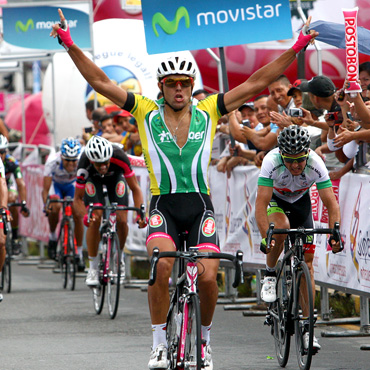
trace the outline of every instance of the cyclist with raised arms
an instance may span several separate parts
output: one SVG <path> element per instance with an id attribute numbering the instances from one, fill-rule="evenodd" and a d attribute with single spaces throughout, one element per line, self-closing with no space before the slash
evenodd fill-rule
<path id="1" fill-rule="evenodd" d="M 48 195 L 52 199 L 63 199 L 68 196 L 74 198 L 76 178 L 77 174 L 77 163 L 81 153 L 81 146 L 80 142 L 72 137 L 63 139 L 59 151 L 49 156 L 45 164 L 43 182 L 42 199 L 46 207 Z M 52 203 L 44 210 L 48 218 L 50 230 L 48 249 L 49 258 L 56 259 L 57 238 L 56 230 L 60 217 L 61 203 Z M 83 239 L 83 222 L 76 217 L 76 210 L 72 208 L 75 225 L 75 236 L 77 245 L 78 265 L 79 271 L 84 271 L 85 267 L 83 256 L 83 249 L 82 245 Z"/>
<path id="2" fill-rule="evenodd" d="M 5 169 L 2 161 L 0 157 L 0 211 L 7 210 L 8 194 L 8 190 L 5 178 Z M 6 237 L 4 233 L 4 225 L 1 217 L 0 219 L 0 272 L 2 271 L 6 256 L 6 249 L 5 247 Z M 3 299 L 3 295 L 0 290 L 0 303 Z"/>
<path id="3" fill-rule="evenodd" d="M 86 241 L 88 249 L 89 265 L 90 263 L 88 274 L 86 280 L 86 285 L 90 286 L 97 286 L 99 283 L 98 273 L 99 263 L 98 251 L 100 238 L 100 233 L 99 229 L 103 212 L 102 210 L 95 210 L 92 218 L 89 223 L 87 219 L 86 207 L 91 203 L 96 204 L 105 204 L 104 200 L 103 187 L 105 186 L 107 190 L 107 194 L 110 202 L 115 202 L 123 206 L 128 206 L 128 193 L 127 184 L 132 192 L 135 207 L 140 208 L 143 203 L 143 195 L 135 174 L 131 166 L 129 159 L 123 150 L 119 147 L 110 143 L 107 139 L 94 135 L 88 142 L 78 164 L 76 190 L 74 204 L 80 218 L 88 228 L 86 235 Z M 120 248 L 123 252 L 128 232 L 127 217 L 127 212 L 123 211 L 117 210 L 117 232 L 120 244 Z M 121 270 L 121 280 L 124 280 L 125 276 L 124 253 L 122 253 Z M 137 221 L 139 227 L 145 227 L 147 223 L 138 216 Z"/>
<path id="4" fill-rule="evenodd" d="M 276 235 L 270 246 L 266 246 L 266 240 L 269 223 L 273 222 L 276 228 L 313 228 L 313 219 L 309 189 L 315 182 L 321 199 L 328 210 L 329 218 L 329 227 L 333 228 L 335 222 L 340 222 L 340 210 L 333 191 L 327 168 L 321 158 L 313 151 L 309 149 L 310 139 L 307 129 L 294 125 L 285 128 L 278 136 L 278 147 L 270 151 L 263 160 L 258 182 L 258 189 L 255 210 L 256 219 L 262 238 L 261 249 L 267 251 L 266 262 L 266 272 L 263 282 L 261 297 L 265 302 L 274 302 L 276 298 L 276 263 L 282 251 L 286 235 Z M 305 259 L 310 271 L 313 290 L 315 296 L 315 288 L 313 264 L 315 245 L 312 238 L 307 238 L 304 245 Z M 334 252 L 338 252 L 341 245 L 330 236 L 329 244 Z M 321 348 L 315 336 L 312 343 L 316 351 Z M 304 337 L 304 345 L 308 348 L 309 337 L 307 332 Z"/>
<path id="5" fill-rule="evenodd" d="M 220 117 L 234 110 L 263 90 L 279 76 L 295 60 L 296 54 L 308 44 L 318 33 L 313 31 L 306 35 L 301 34 L 296 44 L 274 61 L 253 74 L 247 81 L 224 94 L 214 94 L 201 101 L 191 99 L 196 71 L 194 63 L 181 56 L 164 58 L 157 71 L 158 87 L 163 95 L 161 99 L 155 101 L 139 95 L 127 92 L 116 85 L 90 60 L 83 53 L 73 42 L 63 13 L 59 10 L 61 24 L 53 26 L 51 36 L 56 37 L 65 48 L 83 76 L 96 91 L 105 96 L 121 108 L 132 113 L 137 122 L 144 155 L 151 183 L 150 187 L 152 195 L 147 243 L 148 254 L 151 255 L 154 247 L 158 247 L 160 251 L 173 251 L 179 244 L 179 233 L 188 231 L 188 245 L 197 246 L 205 251 L 219 251 L 218 241 L 208 183 L 207 174 L 216 127 Z M 173 259 L 159 259 L 156 283 L 148 288 L 148 298 L 152 324 L 153 344 L 148 365 L 149 369 L 162 369 L 168 367 L 166 333 L 166 317 L 169 306 L 168 282 L 173 264 Z M 210 330 L 218 295 L 218 289 L 216 280 L 219 261 L 203 259 L 199 279 L 199 290 L 201 309 L 202 337 L 206 344 L 206 351 L 204 368 L 208 370 L 213 369 L 210 344 Z"/>
<path id="6" fill-rule="evenodd" d="M 27 196 L 26 187 L 19 163 L 13 156 L 8 153 L 9 144 L 7 138 L 0 134 L 0 156 L 5 168 L 5 176 L 8 189 L 8 203 L 12 203 L 16 202 L 19 196 L 22 205 L 20 210 L 23 217 L 29 217 L 30 212 L 27 206 L 26 200 Z M 12 253 L 16 255 L 20 253 L 20 243 L 18 240 L 18 207 L 10 207 L 9 210 L 11 214 L 12 240 Z"/>

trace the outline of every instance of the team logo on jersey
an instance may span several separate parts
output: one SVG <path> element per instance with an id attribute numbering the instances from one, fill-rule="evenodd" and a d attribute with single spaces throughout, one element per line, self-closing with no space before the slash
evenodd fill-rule
<path id="1" fill-rule="evenodd" d="M 119 181 L 116 186 L 116 195 L 121 198 L 125 195 L 126 186 L 124 182 L 123 181 Z"/>
<path id="2" fill-rule="evenodd" d="M 149 223 L 150 227 L 154 227 L 155 228 L 160 227 L 163 223 L 163 219 L 161 215 L 155 214 L 150 217 Z"/>
<path id="3" fill-rule="evenodd" d="M 86 193 L 88 196 L 93 197 L 96 195 L 96 189 L 94 184 L 90 182 L 88 182 L 86 183 L 86 187 L 85 189 Z"/>
<path id="4" fill-rule="evenodd" d="M 208 217 L 203 223 L 202 228 L 202 232 L 204 236 L 208 237 L 212 236 L 215 232 L 216 231 L 216 227 L 214 219 L 212 217 Z"/>

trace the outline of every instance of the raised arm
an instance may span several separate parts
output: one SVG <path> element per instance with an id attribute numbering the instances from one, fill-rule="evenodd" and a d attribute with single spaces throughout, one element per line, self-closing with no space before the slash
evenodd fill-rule
<path id="1" fill-rule="evenodd" d="M 60 43 L 67 51 L 77 68 L 88 83 L 92 86 L 94 90 L 106 97 L 121 108 L 127 100 L 127 92 L 113 83 L 103 71 L 85 55 L 79 47 L 72 41 L 67 23 L 61 9 L 58 9 L 61 23 L 60 24 L 54 24 L 50 36 L 55 38 L 58 37 Z"/>
<path id="2" fill-rule="evenodd" d="M 294 61 L 297 53 L 301 50 L 318 35 L 318 31 L 310 30 L 308 35 L 303 35 L 301 32 L 297 41 L 292 47 L 286 51 L 275 60 L 261 68 L 249 77 L 245 82 L 226 93 L 224 99 L 226 108 L 229 112 L 241 106 L 246 101 L 247 101 L 262 91 L 287 69 L 290 64 Z M 312 17 L 309 17 L 305 25 L 308 28 Z"/>

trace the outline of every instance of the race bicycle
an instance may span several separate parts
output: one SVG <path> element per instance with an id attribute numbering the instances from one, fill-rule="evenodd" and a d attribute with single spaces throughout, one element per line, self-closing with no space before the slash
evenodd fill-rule
<path id="1" fill-rule="evenodd" d="M 242 268 L 243 252 L 239 251 L 234 255 L 224 253 L 206 252 L 201 252 L 195 247 L 186 248 L 186 234 L 181 234 L 182 240 L 180 251 L 159 252 L 159 248 L 154 248 L 151 263 L 150 278 L 148 284 L 153 285 L 156 279 L 156 269 L 159 258 L 176 258 L 178 275 L 175 288 L 171 296 L 169 310 L 167 316 L 167 324 L 166 333 L 168 348 L 169 369 L 173 370 L 178 369 L 200 370 L 204 367 L 205 353 L 205 343 L 201 338 L 201 323 L 200 302 L 198 292 L 198 266 L 203 258 L 224 259 L 232 261 L 236 269 L 233 287 L 236 287 L 244 281 Z"/>
<path id="2" fill-rule="evenodd" d="M 68 288 L 73 291 L 75 289 L 76 277 L 76 273 L 78 270 L 78 259 L 77 248 L 74 234 L 75 226 L 72 211 L 73 198 L 68 195 L 65 199 L 53 198 L 48 197 L 45 205 L 46 215 L 49 209 L 51 203 L 62 203 L 62 217 L 57 244 L 57 260 L 62 280 L 62 285 L 64 289 Z"/>
<path id="3" fill-rule="evenodd" d="M 308 267 L 304 260 L 304 256 L 303 245 L 307 236 L 312 236 L 315 234 L 331 234 L 335 241 L 341 241 L 341 251 L 343 248 L 339 227 L 339 223 L 335 223 L 334 228 L 306 228 L 300 227 L 296 229 L 274 229 L 274 224 L 270 222 L 265 245 L 270 246 L 273 234 L 288 234 L 284 244 L 284 255 L 282 260 L 278 262 L 277 269 L 276 298 L 275 302 L 270 303 L 266 317 L 265 324 L 271 326 L 271 333 L 274 337 L 276 353 L 278 362 L 281 367 L 285 367 L 288 361 L 291 341 L 291 335 L 295 335 L 296 352 L 299 368 L 301 370 L 306 370 L 310 369 L 312 357 L 317 351 L 313 346 L 314 328 L 315 319 L 314 316 L 314 300 L 310 272 Z M 304 337 L 308 335 L 308 346 L 305 346 L 305 342 Z"/>
<path id="4" fill-rule="evenodd" d="M 121 276 L 121 252 L 119 240 L 116 231 L 116 211 L 127 211 L 131 210 L 137 212 L 141 219 L 145 219 L 145 212 L 144 205 L 140 208 L 128 206 L 122 206 L 115 203 L 108 205 L 95 205 L 91 203 L 88 208 L 88 222 L 91 220 L 93 210 L 104 210 L 100 228 L 101 242 L 101 248 L 99 268 L 99 285 L 92 287 L 94 308 L 97 314 L 101 314 L 104 305 L 105 291 L 107 288 L 107 300 L 109 315 L 111 319 L 115 319 L 117 312 L 119 303 Z"/>

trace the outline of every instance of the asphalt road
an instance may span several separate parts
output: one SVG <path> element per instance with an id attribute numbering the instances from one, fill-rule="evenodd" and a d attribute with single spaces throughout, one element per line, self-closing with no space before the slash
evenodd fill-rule
<path id="1" fill-rule="evenodd" d="M 100 317 L 93 310 L 91 291 L 85 286 L 83 277 L 78 279 L 75 292 L 67 291 L 61 288 L 60 276 L 49 269 L 41 269 L 34 265 L 20 265 L 14 260 L 13 265 L 13 291 L 9 294 L 4 294 L 4 300 L 0 305 L 0 370 L 113 370 L 117 369 L 138 370 L 146 370 L 151 343 L 151 332 L 146 293 L 139 289 L 123 289 L 118 313 L 116 319 L 110 320 L 105 306 Z M 268 328 L 263 325 L 264 317 L 244 317 L 241 311 L 224 311 L 224 304 L 219 304 L 216 309 L 211 337 L 213 351 L 214 369 L 245 370 L 272 370 L 279 369 L 275 355 L 274 344 Z M 311 369 L 322 370 L 365 370 L 370 369 L 370 351 L 360 351 L 360 345 L 370 345 L 370 337 L 343 337 L 335 338 L 319 337 L 322 330 L 342 331 L 343 327 L 321 327 L 315 329 L 323 349 L 314 357 Z M 298 369 L 294 346 L 291 350 L 291 356 L 286 369 L 291 370 Z"/>

